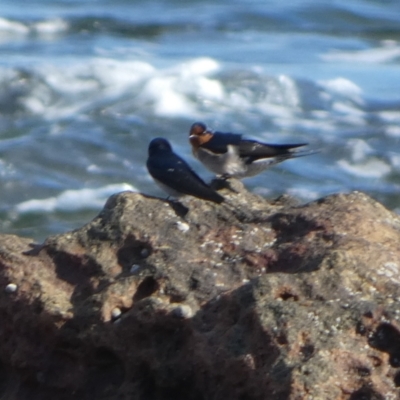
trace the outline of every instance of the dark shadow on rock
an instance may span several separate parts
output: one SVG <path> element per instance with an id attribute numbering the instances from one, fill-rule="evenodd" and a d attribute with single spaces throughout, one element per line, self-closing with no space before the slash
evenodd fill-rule
<path id="1" fill-rule="evenodd" d="M 118 263 L 122 266 L 124 270 L 129 270 L 133 264 L 138 263 L 142 263 L 148 256 L 152 254 L 153 250 L 151 246 L 148 242 L 141 241 L 136 239 L 133 235 L 128 235 L 120 246 L 117 252 Z"/>
<path id="2" fill-rule="evenodd" d="M 29 246 L 31 249 L 22 253 L 23 255 L 32 256 L 37 256 L 44 247 L 44 245 L 43 244 L 31 243 L 30 242 Z"/>
<path id="3" fill-rule="evenodd" d="M 276 258 L 276 260 L 270 263 L 266 272 L 269 273 L 276 273 L 280 272 L 287 273 L 311 272 L 317 270 L 320 266 L 324 256 L 323 254 L 313 253 L 305 246 L 300 245 L 298 246 L 290 246 L 285 250 L 281 250 Z M 306 256 L 307 258 L 307 262 L 304 262 Z"/>
<path id="4" fill-rule="evenodd" d="M 324 230 L 324 226 L 320 223 L 314 219 L 308 218 L 300 213 L 289 213 L 279 212 L 274 214 L 270 217 L 268 221 L 271 225 L 274 230 L 279 234 L 277 244 L 283 243 L 290 242 L 306 235 L 311 232 L 322 231 Z"/>
<path id="5" fill-rule="evenodd" d="M 119 340 L 131 344 L 131 349 L 125 349 L 127 368 L 131 372 L 124 388 L 130 387 L 131 398 L 160 400 L 175 399 L 200 400 L 205 399 L 235 399 L 263 400 L 267 398 L 282 400 L 289 398 L 291 375 L 291 369 L 282 362 L 277 362 L 281 352 L 270 336 L 265 332 L 253 308 L 254 301 L 251 286 L 245 286 L 208 303 L 191 319 L 179 319 L 171 313 L 160 311 L 150 314 L 151 302 L 147 299 L 137 303 L 121 320 L 115 329 L 115 333 Z"/>
<path id="6" fill-rule="evenodd" d="M 296 198 L 290 195 L 286 194 L 283 194 L 272 200 L 271 203 L 271 204 L 275 205 L 279 205 L 287 207 L 296 207 L 301 205 L 301 202 Z"/>
<path id="7" fill-rule="evenodd" d="M 84 383 L 83 391 L 88 399 L 90 393 L 94 399 L 103 398 L 108 395 L 112 400 L 114 394 L 124 382 L 126 373 L 124 364 L 120 357 L 107 347 L 101 347 L 101 346 L 94 349 L 88 360 L 86 380 Z"/>
<path id="8" fill-rule="evenodd" d="M 201 400 L 205 399 L 256 400 L 272 399 L 285 400 L 289 398 L 291 375 L 291 369 L 279 360 L 280 350 L 263 328 L 253 307 L 254 301 L 251 285 L 247 285 L 209 302 L 190 319 L 183 319 L 170 312 L 154 307 L 155 301 L 151 296 L 138 301 L 118 322 L 103 323 L 92 319 L 90 328 L 81 318 L 74 318 L 52 333 L 50 338 L 44 334 L 41 339 L 48 344 L 41 348 L 40 358 L 23 373 L 19 371 L 21 379 L 17 391 L 9 400 L 53 399 L 70 400 L 74 399 L 87 400 L 97 399 L 110 400 L 118 399 L 123 400 L 168 400 L 172 399 Z M 33 354 L 36 344 L 31 343 Z"/>
<path id="9" fill-rule="evenodd" d="M 395 387 L 398 387 L 396 388 L 400 387 L 400 371 L 396 372 L 396 373 L 394 377 L 394 381 Z"/>
<path id="10" fill-rule="evenodd" d="M 351 394 L 349 398 L 349 400 L 385 400 L 385 398 L 371 388 L 366 386 L 364 386 L 359 389 Z"/>
<path id="11" fill-rule="evenodd" d="M 139 285 L 133 298 L 134 301 L 136 302 L 141 300 L 152 295 L 154 293 L 159 289 L 159 285 L 156 279 L 155 279 L 151 276 L 147 276 L 149 277 L 144 278 L 142 282 Z"/>
<path id="12" fill-rule="evenodd" d="M 55 265 L 56 275 L 62 280 L 74 285 L 86 286 L 86 283 L 93 277 L 100 277 L 104 275 L 101 266 L 92 258 L 88 257 L 84 257 L 61 251 L 54 251 L 51 249 L 47 249 L 47 252 L 51 257 Z"/>
<path id="13" fill-rule="evenodd" d="M 70 300 L 73 306 L 72 311 L 75 317 L 73 320 L 69 320 L 66 324 L 78 324 L 78 326 L 89 326 L 100 320 L 100 299 L 97 301 L 93 299 L 94 294 L 101 292 L 109 283 L 108 277 L 104 273 L 101 267 L 93 258 L 86 256 L 76 256 L 70 253 L 51 249 L 47 249 L 47 252 L 52 258 L 58 278 L 74 286 L 73 293 Z"/>
<path id="14" fill-rule="evenodd" d="M 399 368 L 400 366 L 400 331 L 389 323 L 381 323 L 376 329 L 369 337 L 368 341 L 370 346 L 379 350 L 385 352 L 389 354 L 389 362 L 392 367 Z"/>
<path id="15" fill-rule="evenodd" d="M 264 329 L 254 309 L 255 300 L 253 296 L 253 289 L 251 285 L 244 285 L 238 289 L 222 296 L 217 300 L 213 300 L 206 304 L 193 318 L 193 325 L 196 333 L 201 335 L 209 349 L 210 365 L 214 364 L 214 368 L 207 372 L 207 378 L 201 382 L 201 386 L 210 389 L 203 392 L 203 398 L 209 398 L 226 399 L 288 399 L 290 391 L 291 368 L 280 361 L 280 351 L 278 345 Z"/>
<path id="16" fill-rule="evenodd" d="M 276 240 L 272 248 L 266 254 L 269 258 L 267 273 L 285 272 L 288 273 L 309 272 L 317 270 L 320 266 L 323 259 L 329 249 L 328 241 L 333 239 L 329 232 L 329 227 L 325 226 L 323 222 L 319 221 L 302 214 L 300 207 L 298 212 L 292 213 L 279 212 L 272 215 L 268 220 L 276 234 Z M 306 239 L 312 236 L 312 240 Z"/>

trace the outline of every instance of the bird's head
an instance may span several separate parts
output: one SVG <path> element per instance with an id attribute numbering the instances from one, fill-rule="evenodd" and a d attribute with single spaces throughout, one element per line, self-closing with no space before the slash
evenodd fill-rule
<path id="1" fill-rule="evenodd" d="M 205 124 L 200 122 L 196 122 L 191 126 L 189 136 L 189 140 L 192 146 L 197 149 L 197 148 L 206 143 L 212 138 L 213 134 L 210 130 L 208 130 Z"/>
<path id="2" fill-rule="evenodd" d="M 166 139 L 162 138 L 156 138 L 151 141 L 149 145 L 148 152 L 149 156 L 161 152 L 172 152 L 172 148 L 171 145 Z"/>

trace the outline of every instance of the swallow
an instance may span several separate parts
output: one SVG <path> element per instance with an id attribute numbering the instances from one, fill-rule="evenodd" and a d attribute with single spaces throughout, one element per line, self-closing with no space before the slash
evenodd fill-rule
<path id="1" fill-rule="evenodd" d="M 219 204 L 223 202 L 224 198 L 203 181 L 182 158 L 173 152 L 171 145 L 166 139 L 160 138 L 155 138 L 150 142 L 148 150 L 147 168 L 151 176 L 158 185 L 172 197 L 180 197 L 186 195 L 190 195 L 202 199 L 214 202 Z"/>
<path id="2" fill-rule="evenodd" d="M 285 144 L 269 144 L 260 142 L 253 140 L 243 139 L 241 134 L 216 132 L 207 129 L 206 125 L 200 122 L 196 122 L 191 126 L 189 140 L 192 146 L 193 155 L 203 163 L 206 167 L 217 175 L 228 177 L 244 178 L 256 175 L 268 168 L 287 159 L 313 154 L 313 151 L 295 151 L 295 149 L 306 145 L 309 143 Z"/>

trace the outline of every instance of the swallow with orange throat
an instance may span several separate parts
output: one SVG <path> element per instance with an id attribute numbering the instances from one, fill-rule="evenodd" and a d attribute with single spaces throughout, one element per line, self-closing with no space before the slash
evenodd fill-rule
<path id="1" fill-rule="evenodd" d="M 272 144 L 264 143 L 254 140 L 244 139 L 241 134 L 216 132 L 209 130 L 205 124 L 200 122 L 196 122 L 191 126 L 189 138 L 194 156 L 202 162 L 204 166 L 216 174 L 223 177 L 234 177 L 239 179 L 254 176 L 274 165 L 288 159 L 314 154 L 317 151 L 302 151 L 297 149 L 309 143 L 281 144 Z"/>
<path id="2" fill-rule="evenodd" d="M 147 168 L 150 174 L 156 183 L 171 196 L 179 198 L 185 195 L 190 195 L 205 200 L 220 204 L 225 200 L 219 193 L 214 190 L 201 179 L 182 158 L 173 152 L 171 144 L 165 138 L 155 138 L 150 142 L 148 150 Z"/>

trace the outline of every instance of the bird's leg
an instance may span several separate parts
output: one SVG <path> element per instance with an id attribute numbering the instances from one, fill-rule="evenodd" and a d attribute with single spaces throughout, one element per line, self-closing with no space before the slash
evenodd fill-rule
<path id="1" fill-rule="evenodd" d="M 236 190 L 233 189 L 229 181 L 229 179 L 232 177 L 228 174 L 222 174 L 224 175 L 219 175 L 211 182 L 211 186 L 216 190 L 227 189 L 231 191 L 232 192 L 237 193 Z"/>
<path id="2" fill-rule="evenodd" d="M 224 174 L 222 175 L 221 175 L 219 179 L 223 180 L 224 181 L 228 180 L 230 177 L 230 175 L 228 174 Z"/>

